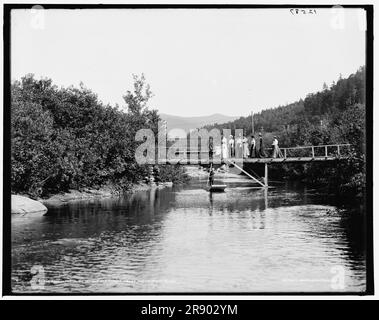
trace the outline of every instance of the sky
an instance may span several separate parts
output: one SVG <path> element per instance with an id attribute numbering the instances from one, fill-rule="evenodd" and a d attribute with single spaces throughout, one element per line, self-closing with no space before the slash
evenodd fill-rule
<path id="1" fill-rule="evenodd" d="M 321 89 L 324 82 L 330 84 L 341 75 L 346 78 L 365 63 L 365 12 L 360 9 L 319 9 L 313 14 L 293 14 L 287 9 L 162 9 L 28 10 L 18 9 L 11 12 L 11 76 L 13 81 L 29 73 L 34 73 L 36 78 L 49 77 L 59 86 L 79 86 L 80 82 L 98 94 L 99 99 L 104 103 L 125 105 L 122 96 L 134 87 L 132 74 L 144 74 L 154 94 L 149 105 L 163 113 L 184 116 L 202 116 L 217 113 L 233 116 L 241 116 L 293 102 Z"/>

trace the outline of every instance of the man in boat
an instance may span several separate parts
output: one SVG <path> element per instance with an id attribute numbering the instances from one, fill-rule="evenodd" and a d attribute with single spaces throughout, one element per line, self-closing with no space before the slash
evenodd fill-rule
<path id="1" fill-rule="evenodd" d="M 228 157 L 228 151 L 227 138 L 224 136 L 223 136 L 221 141 L 222 141 L 221 149 L 221 153 L 222 159 L 227 159 Z"/>
<path id="2" fill-rule="evenodd" d="M 214 182 L 214 177 L 215 173 L 213 168 L 210 168 L 209 179 L 209 185 L 212 186 Z"/>

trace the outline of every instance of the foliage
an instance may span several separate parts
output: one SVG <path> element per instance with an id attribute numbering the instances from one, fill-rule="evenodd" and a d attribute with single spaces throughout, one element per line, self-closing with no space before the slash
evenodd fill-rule
<path id="1" fill-rule="evenodd" d="M 149 128 L 157 132 L 159 117 L 157 111 L 148 108 L 148 102 L 153 95 L 143 76 L 134 76 L 134 88 L 124 95 L 125 106 L 112 107 L 101 103 L 95 94 L 81 84 L 79 88 L 72 87 L 59 88 L 53 84 L 51 79 L 43 79 L 37 80 L 30 74 L 12 84 L 11 95 L 12 192 L 27 193 L 33 196 L 41 196 L 70 189 L 97 188 L 107 184 L 112 184 L 123 190 L 129 188 L 131 184 L 143 179 L 148 173 L 147 167 L 138 165 L 134 158 L 135 150 L 139 143 L 134 138 L 137 131 L 142 128 Z M 254 116 L 255 130 L 262 131 L 266 145 L 271 145 L 273 135 L 277 135 L 281 147 L 291 147 L 303 145 L 318 145 L 340 143 L 350 143 L 351 147 L 346 161 L 341 161 L 336 165 L 325 164 L 285 165 L 279 174 L 284 176 L 301 178 L 313 183 L 327 183 L 344 193 L 363 194 L 365 183 L 365 70 L 363 66 L 354 74 L 328 87 L 324 85 L 322 91 L 309 95 L 304 99 L 285 106 L 264 110 Z M 181 182 L 187 179 L 181 167 L 160 166 L 161 181 Z M 251 134 L 251 117 L 247 116 L 224 124 L 218 124 L 205 128 L 232 129 L 244 129 L 246 134 Z"/>
<path id="2" fill-rule="evenodd" d="M 157 111 L 148 108 L 147 104 L 152 95 L 149 86 L 145 84 L 144 76 L 134 76 L 134 92 L 127 91 L 124 98 L 126 104 L 124 108 L 103 105 L 95 94 L 82 85 L 78 88 L 57 88 L 50 79 L 37 80 L 30 74 L 12 84 L 11 97 L 12 191 L 18 193 L 27 193 L 33 196 L 41 196 L 71 189 L 80 189 L 85 187 L 98 188 L 107 184 L 117 185 L 121 189 L 127 189 L 133 183 L 142 179 L 147 173 L 147 167 L 136 164 L 135 157 L 135 149 L 139 143 L 134 138 L 137 131 L 142 128 L 150 128 L 156 131 L 159 118 Z"/>
<path id="3" fill-rule="evenodd" d="M 188 175 L 185 172 L 185 170 L 183 166 L 178 165 L 172 166 L 174 165 L 160 165 L 159 168 L 159 177 L 162 182 L 172 182 L 177 184 L 186 182 L 190 179 Z"/>
<path id="4" fill-rule="evenodd" d="M 264 110 L 254 116 L 255 131 L 259 131 L 263 133 L 264 140 L 266 145 L 271 145 L 273 135 L 277 135 L 281 147 L 292 147 L 308 145 L 318 145 L 347 143 L 351 144 L 350 152 L 343 154 L 349 157 L 346 161 L 340 161 L 337 166 L 333 164 L 319 164 L 289 165 L 283 166 L 281 170 L 274 170 L 275 174 L 295 178 L 300 178 L 313 183 L 326 183 L 339 192 L 362 195 L 365 184 L 365 164 L 364 157 L 366 148 L 365 141 L 365 68 L 361 67 L 356 73 L 351 75 L 346 79 L 340 78 L 337 83 L 333 83 L 329 88 L 324 84 L 322 91 L 308 95 L 304 100 L 300 100 L 286 106 Z M 246 116 L 231 122 L 205 127 L 209 130 L 214 127 L 221 129 L 244 129 L 245 134 L 251 134 L 251 116 Z"/>

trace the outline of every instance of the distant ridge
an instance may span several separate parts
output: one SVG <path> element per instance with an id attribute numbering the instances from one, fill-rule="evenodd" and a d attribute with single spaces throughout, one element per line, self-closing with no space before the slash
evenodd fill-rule
<path id="1" fill-rule="evenodd" d="M 240 117 L 234 116 L 228 116 L 218 113 L 206 116 L 200 116 L 186 117 L 171 115 L 163 113 L 159 113 L 161 119 L 167 121 L 167 128 L 169 132 L 172 129 L 182 129 L 187 132 L 191 129 L 195 129 L 200 128 L 206 125 L 212 125 L 218 123 L 220 124 L 238 119 Z"/>

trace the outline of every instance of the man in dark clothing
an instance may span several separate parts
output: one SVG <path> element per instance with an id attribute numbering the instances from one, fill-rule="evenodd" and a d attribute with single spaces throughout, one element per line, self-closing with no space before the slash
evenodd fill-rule
<path id="1" fill-rule="evenodd" d="M 263 134 L 259 133 L 259 157 L 262 158 L 266 158 L 267 156 L 267 155 L 264 149 L 265 149 L 264 147 L 262 135 Z"/>
<path id="2" fill-rule="evenodd" d="M 253 158 L 257 157 L 256 152 L 257 154 L 256 149 L 257 149 L 256 142 L 254 135 L 255 134 L 251 134 L 250 143 L 249 142 L 250 146 L 250 157 Z"/>
<path id="3" fill-rule="evenodd" d="M 214 169 L 212 168 L 210 168 L 209 179 L 209 185 L 212 186 L 214 182 L 214 174 L 215 176 Z"/>

